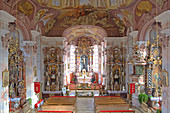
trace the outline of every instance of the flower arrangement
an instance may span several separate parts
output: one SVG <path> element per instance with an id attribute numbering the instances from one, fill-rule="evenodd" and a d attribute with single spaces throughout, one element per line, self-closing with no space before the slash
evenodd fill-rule
<path id="1" fill-rule="evenodd" d="M 146 94 L 139 94 L 138 99 L 140 103 L 144 102 L 145 104 L 148 100 L 148 95 Z"/>

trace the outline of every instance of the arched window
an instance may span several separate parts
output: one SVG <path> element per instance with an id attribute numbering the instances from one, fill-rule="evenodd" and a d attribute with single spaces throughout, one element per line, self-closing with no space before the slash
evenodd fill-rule
<path id="1" fill-rule="evenodd" d="M 70 71 L 74 72 L 75 70 L 75 46 L 73 45 L 71 45 L 70 50 Z"/>
<path id="2" fill-rule="evenodd" d="M 98 73 L 99 69 L 99 58 L 98 54 L 99 56 L 98 51 L 98 45 L 94 45 L 94 47 L 93 52 L 94 50 L 93 59 L 93 71 Z"/>

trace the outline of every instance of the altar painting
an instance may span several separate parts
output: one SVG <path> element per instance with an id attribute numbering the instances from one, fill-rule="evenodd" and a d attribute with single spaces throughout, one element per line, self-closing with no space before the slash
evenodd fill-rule
<path id="1" fill-rule="evenodd" d="M 154 68 L 152 72 L 152 84 L 153 88 L 160 87 L 162 85 L 162 81 L 161 72 L 160 74 L 161 70 L 159 66 L 158 66 L 154 67 Z"/>
<path id="2" fill-rule="evenodd" d="M 136 65 L 135 68 L 135 75 L 144 75 L 144 66 L 142 65 Z"/>
<path id="3" fill-rule="evenodd" d="M 121 72 L 120 67 L 121 66 L 117 65 L 113 67 L 113 72 L 114 84 L 120 84 Z"/>

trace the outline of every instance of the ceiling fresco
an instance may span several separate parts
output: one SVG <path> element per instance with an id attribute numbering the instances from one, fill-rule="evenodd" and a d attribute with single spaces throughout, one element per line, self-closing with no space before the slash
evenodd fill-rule
<path id="1" fill-rule="evenodd" d="M 137 1 L 131 0 L 21 0 L 16 4 L 14 1 L 10 0 L 6 1 L 10 7 L 11 4 L 12 9 L 10 11 L 13 16 L 17 16 L 18 19 L 24 23 L 30 29 L 34 29 L 38 25 L 42 32 L 42 35 L 50 37 L 61 37 L 63 33 L 67 28 L 78 25 L 91 25 L 100 27 L 104 29 L 107 33 L 107 37 L 119 37 L 126 36 L 127 32 L 131 32 L 133 30 L 138 30 L 144 26 L 146 22 L 150 20 L 151 18 L 155 17 L 156 8 L 159 9 L 163 8 L 164 4 L 166 5 L 167 0 L 141 0 Z"/>
<path id="2" fill-rule="evenodd" d="M 45 6 L 52 7 L 57 9 L 64 8 L 75 8 L 82 5 L 90 5 L 96 8 L 101 8 L 112 9 L 116 9 L 120 7 L 124 7 L 127 6 L 135 0 L 37 0 L 38 3 Z"/>
<path id="3" fill-rule="evenodd" d="M 78 7 L 75 9 L 64 11 L 62 10 L 59 16 L 56 17 L 56 21 L 53 28 L 45 35 L 50 36 L 61 36 L 61 34 L 66 28 L 77 25 L 95 25 L 104 28 L 107 32 L 107 33 L 110 37 L 112 32 L 114 35 L 115 36 L 123 36 L 126 29 L 126 28 L 122 20 L 121 20 L 115 16 L 111 15 L 108 10 L 100 10 L 96 9 L 92 6 L 88 5 L 84 5 L 80 7 Z M 60 31 L 61 32 L 56 32 L 56 30 Z"/>
<path id="4" fill-rule="evenodd" d="M 67 28 L 72 26 L 79 25 L 93 25 L 101 27 L 105 29 L 109 37 L 110 36 L 124 36 L 126 33 L 126 27 L 128 23 L 129 23 L 133 24 L 132 20 L 133 18 L 130 12 L 122 10 L 121 12 L 126 14 L 127 18 L 121 14 L 116 14 L 118 13 L 113 14 L 112 15 L 111 10 L 116 9 L 120 7 L 124 7 L 129 5 L 134 0 L 37 0 L 39 4 L 40 4 L 44 6 L 51 7 L 55 9 L 59 12 L 59 15 L 55 16 L 51 14 L 47 14 L 49 10 L 45 9 L 40 9 L 37 13 L 35 20 L 35 23 L 42 22 L 45 30 L 44 31 L 44 35 L 49 36 L 62 36 L 63 31 Z"/>
<path id="5" fill-rule="evenodd" d="M 64 41 L 70 42 L 69 43 L 74 40 L 74 41 L 78 39 L 76 38 L 83 37 L 87 37 L 92 39 L 98 42 L 99 43 L 100 43 L 104 40 L 102 39 L 107 36 L 107 35 L 106 31 L 102 28 L 97 26 L 91 25 L 75 25 L 77 26 L 73 26 L 66 29 L 63 33 L 63 37 L 64 37 L 68 38 Z"/>

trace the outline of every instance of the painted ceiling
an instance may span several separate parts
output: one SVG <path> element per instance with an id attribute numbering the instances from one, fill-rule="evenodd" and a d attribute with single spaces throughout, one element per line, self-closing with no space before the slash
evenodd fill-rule
<path id="1" fill-rule="evenodd" d="M 77 40 L 77 38 L 82 37 L 87 37 L 93 39 L 91 40 L 95 40 L 93 42 L 97 41 L 95 42 L 98 43 L 96 42 L 100 43 L 104 40 L 102 39 L 107 36 L 107 35 L 106 31 L 102 28 L 97 26 L 91 25 L 75 25 L 77 26 L 73 26 L 66 29 L 63 34 L 64 35 L 62 36 L 67 38 L 65 41 L 69 42 Z"/>
<path id="2" fill-rule="evenodd" d="M 57 12 L 58 10 L 58 15 L 54 17 L 54 13 L 48 14 L 48 9 L 42 9 L 37 12 L 37 14 L 35 22 L 42 21 L 45 27 L 46 25 L 44 34 L 47 36 L 61 36 L 64 30 L 69 27 L 77 25 L 95 25 L 104 28 L 107 32 L 108 36 L 124 36 L 127 29 L 126 30 L 126 25 L 127 19 L 121 15 L 119 14 L 114 14 L 109 11 L 120 7 L 124 7 L 129 5 L 134 0 L 47 0 L 37 0 L 39 4 L 56 9 Z M 131 13 L 127 11 L 127 13 L 129 13 L 130 14 Z"/>
<path id="3" fill-rule="evenodd" d="M 94 25 L 102 28 L 107 32 L 107 36 L 110 37 L 119 37 L 126 36 L 128 28 L 138 29 L 147 21 L 152 18 L 152 15 L 155 15 L 155 10 L 156 4 L 155 6 L 154 0 L 141 0 L 137 1 L 131 0 L 31 0 L 21 0 L 17 5 L 13 7 L 14 9 L 17 7 L 19 12 L 18 16 L 20 20 L 24 17 L 21 16 L 27 16 L 30 21 L 34 20 L 34 25 L 38 25 L 41 29 L 42 30 L 42 34 L 49 37 L 61 37 L 63 34 L 64 30 L 70 27 L 78 25 Z M 163 8 L 163 4 L 168 0 L 160 0 L 156 2 L 160 4 L 158 6 Z"/>

